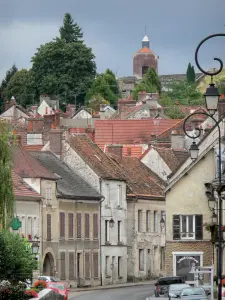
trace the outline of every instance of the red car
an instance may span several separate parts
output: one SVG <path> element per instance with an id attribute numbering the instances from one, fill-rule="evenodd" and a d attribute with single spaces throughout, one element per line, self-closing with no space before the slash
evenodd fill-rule
<path id="1" fill-rule="evenodd" d="M 51 290 L 51 288 L 56 291 L 60 294 L 64 296 L 64 300 L 68 300 L 68 293 L 70 290 L 71 289 L 67 288 L 66 284 L 62 282 L 49 282 L 48 284 L 48 288 L 50 288 Z"/>

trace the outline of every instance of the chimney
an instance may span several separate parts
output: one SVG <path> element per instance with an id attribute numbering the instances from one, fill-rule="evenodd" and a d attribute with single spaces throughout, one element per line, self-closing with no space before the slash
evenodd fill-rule
<path id="1" fill-rule="evenodd" d="M 119 157 L 123 157 L 122 156 L 123 145 L 110 144 L 112 145 L 108 145 L 108 153 L 115 155 Z"/>
<path id="2" fill-rule="evenodd" d="M 56 110 L 55 113 L 55 127 L 56 129 L 60 129 L 60 114 L 59 110 Z"/>
<path id="3" fill-rule="evenodd" d="M 16 144 L 22 145 L 21 144 L 21 135 L 18 135 L 17 133 L 16 138 Z"/>
<path id="4" fill-rule="evenodd" d="M 50 145 L 49 143 L 50 149 L 50 151 L 55 154 L 58 158 L 60 158 L 62 153 L 62 138 L 63 134 L 61 129 L 52 129 L 49 133 L 49 139 Z"/>
<path id="5" fill-rule="evenodd" d="M 105 110 L 104 109 L 106 105 L 102 103 L 101 105 L 100 103 L 100 109 L 99 113 L 100 117 L 100 120 L 104 120 L 106 118 L 105 114 Z"/>
<path id="6" fill-rule="evenodd" d="M 43 135 L 44 143 L 48 142 L 49 140 L 49 133 L 52 127 L 53 117 L 53 115 L 45 115 L 43 116 L 44 118 L 44 126 Z"/>
<path id="7" fill-rule="evenodd" d="M 184 134 L 181 134 L 179 133 L 175 130 L 171 132 L 171 148 L 174 149 L 184 149 L 185 147 L 185 138 Z"/>

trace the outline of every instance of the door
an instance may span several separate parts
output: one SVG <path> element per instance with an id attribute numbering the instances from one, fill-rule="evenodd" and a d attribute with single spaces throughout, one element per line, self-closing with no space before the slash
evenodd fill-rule
<path id="1" fill-rule="evenodd" d="M 149 248 L 147 251 L 147 277 L 150 278 L 151 276 L 151 251 Z"/>
<path id="2" fill-rule="evenodd" d="M 113 256 L 112 259 L 112 283 L 114 284 L 116 281 L 116 279 L 115 268 L 116 270 L 115 265 L 115 256 Z"/>
<path id="3" fill-rule="evenodd" d="M 79 288 L 80 284 L 80 274 L 81 260 L 81 253 L 77 253 L 77 285 Z"/>

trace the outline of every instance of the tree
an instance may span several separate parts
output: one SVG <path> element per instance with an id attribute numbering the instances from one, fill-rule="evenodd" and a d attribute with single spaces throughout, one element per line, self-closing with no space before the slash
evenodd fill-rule
<path id="1" fill-rule="evenodd" d="M 185 116 L 181 111 L 176 105 L 172 105 L 174 106 L 171 106 L 165 109 L 164 114 L 165 112 L 165 115 L 171 119 L 183 119 Z"/>
<path id="2" fill-rule="evenodd" d="M 114 95 L 118 96 L 119 99 L 120 96 L 120 92 L 118 83 L 115 75 L 112 71 L 113 70 L 107 69 L 106 70 L 104 74 L 105 79 L 109 85 Z"/>
<path id="3" fill-rule="evenodd" d="M 191 66 L 191 82 L 194 83 L 195 83 L 196 80 L 196 76 L 194 66 Z"/>
<path id="4" fill-rule="evenodd" d="M 88 107 L 90 107 L 93 111 L 98 112 L 100 111 L 100 105 L 102 104 L 106 104 L 106 105 L 110 103 L 104 99 L 101 95 L 97 94 L 98 95 L 94 95 L 90 101 L 89 100 Z"/>
<path id="5" fill-rule="evenodd" d="M 4 95 L 4 91 L 8 84 L 11 78 L 18 70 L 15 64 L 13 64 L 13 66 L 6 72 L 6 76 L 5 77 L 2 81 L 0 87 L 0 97 L 3 97 Z"/>
<path id="6" fill-rule="evenodd" d="M 151 68 L 149 68 L 141 80 L 136 86 L 134 91 L 133 92 L 133 96 L 137 101 L 138 93 L 141 91 L 145 91 L 148 93 L 157 93 L 155 92 L 161 93 L 161 83 L 157 73 L 156 73 L 155 69 Z"/>
<path id="7" fill-rule="evenodd" d="M 98 74 L 92 84 L 85 97 L 87 104 L 88 102 L 89 104 L 93 97 L 97 96 L 96 95 L 100 96 L 107 101 L 112 104 L 115 104 L 118 99 L 118 96 L 115 95 L 112 90 L 106 78 L 105 74 Z"/>
<path id="8" fill-rule="evenodd" d="M 32 278 L 32 271 L 37 268 L 37 264 L 32 253 L 32 249 L 26 243 L 22 237 L 15 233 L 1 229 L 0 234 L 0 273 L 3 279 L 8 280 L 13 283 L 18 283 L 18 281 L 24 281 L 29 278 Z"/>
<path id="9" fill-rule="evenodd" d="M 9 143 L 9 133 L 7 124 L 1 121 L 0 126 L 0 223 L 2 228 L 7 228 L 11 221 L 14 211 L 14 198 L 12 180 L 12 172 L 11 157 L 11 153 Z"/>
<path id="10" fill-rule="evenodd" d="M 189 62 L 187 69 L 186 75 L 186 79 L 188 83 L 195 83 L 195 73 L 194 66 L 192 66 Z"/>
<path id="11" fill-rule="evenodd" d="M 4 91 L 5 99 L 9 99 L 13 96 L 16 98 L 17 102 L 24 106 L 27 104 L 32 103 L 33 100 L 35 96 L 35 90 L 30 86 L 31 82 L 31 75 L 29 71 L 25 69 L 24 69 L 17 71 L 11 78 L 7 85 L 7 86 Z"/>
<path id="12" fill-rule="evenodd" d="M 65 40 L 67 44 L 68 43 L 71 43 L 81 41 L 83 37 L 83 34 L 81 29 L 77 23 L 74 23 L 74 21 L 71 15 L 72 14 L 66 13 L 64 17 L 64 20 L 63 25 L 59 30 L 60 34 L 60 38 Z"/>

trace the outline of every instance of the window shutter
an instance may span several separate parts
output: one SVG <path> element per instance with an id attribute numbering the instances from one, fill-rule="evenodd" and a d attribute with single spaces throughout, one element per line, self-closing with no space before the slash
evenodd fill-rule
<path id="1" fill-rule="evenodd" d="M 90 228 L 89 224 L 90 226 L 89 221 L 89 214 L 85 214 L 85 238 L 88 239 L 89 239 L 90 235 L 90 231 L 89 228 L 90 230 L 89 226 Z"/>
<path id="2" fill-rule="evenodd" d="M 203 216 L 201 215 L 195 215 L 195 239 L 198 240 L 202 240 L 203 238 Z"/>
<path id="3" fill-rule="evenodd" d="M 90 254 L 91 253 L 87 252 L 85 254 L 85 278 L 88 278 L 86 279 L 90 278 Z"/>
<path id="4" fill-rule="evenodd" d="M 60 238 L 65 238 L 65 213 L 61 212 L 60 213 Z"/>
<path id="5" fill-rule="evenodd" d="M 69 213 L 68 217 L 69 221 L 68 233 L 68 237 L 71 238 L 73 238 L 74 234 L 73 229 L 74 225 L 73 220 L 74 215 L 73 217 L 73 213 Z"/>
<path id="6" fill-rule="evenodd" d="M 75 279 L 75 275 L 74 273 L 75 269 L 74 254 L 73 252 L 69 252 L 69 280 L 73 280 Z"/>
<path id="7" fill-rule="evenodd" d="M 82 218 L 81 217 L 81 213 L 77 213 L 77 238 L 81 238 L 81 222 Z"/>
<path id="8" fill-rule="evenodd" d="M 51 241 L 51 214 L 47 214 L 47 241 Z"/>
<path id="9" fill-rule="evenodd" d="M 98 214 L 93 214 L 93 237 L 94 239 L 98 239 Z"/>
<path id="10" fill-rule="evenodd" d="M 98 253 L 96 252 L 94 253 L 93 254 L 93 272 L 94 278 L 98 278 L 99 274 L 98 276 L 98 265 L 99 267 L 98 258 Z"/>
<path id="11" fill-rule="evenodd" d="M 173 215 L 173 240 L 179 240 L 181 238 L 180 235 L 180 215 Z"/>
<path id="12" fill-rule="evenodd" d="M 65 252 L 60 252 L 60 262 L 61 266 L 60 279 L 62 280 L 66 280 L 65 269 L 66 269 L 65 262 Z"/>

